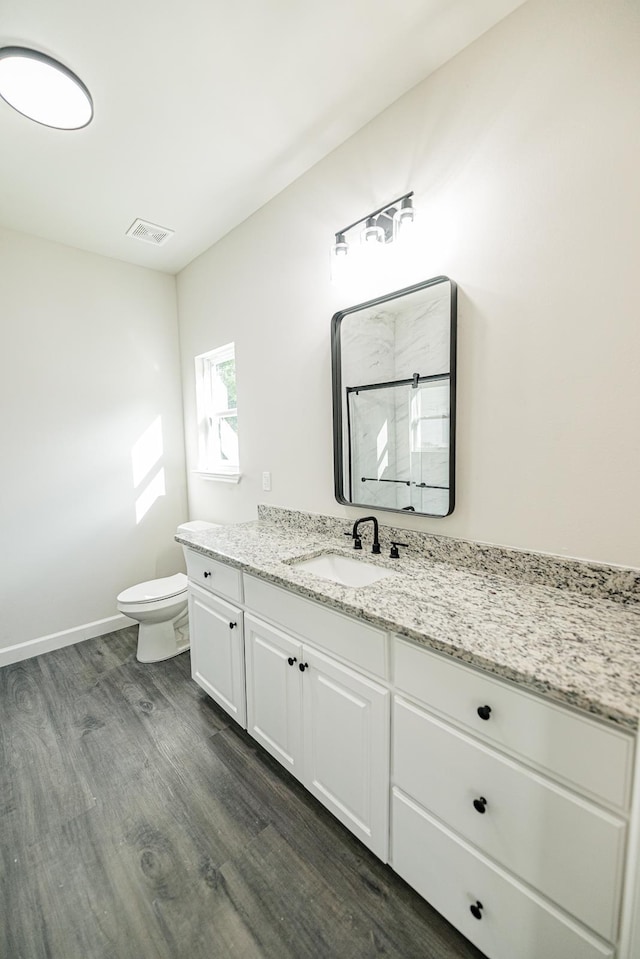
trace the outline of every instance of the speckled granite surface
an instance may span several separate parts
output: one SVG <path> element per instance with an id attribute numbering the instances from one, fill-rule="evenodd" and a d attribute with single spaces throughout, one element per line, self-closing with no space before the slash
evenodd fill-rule
<path id="1" fill-rule="evenodd" d="M 606 598 L 626 604 L 640 604 L 640 570 L 579 561 L 562 557 L 488 545 L 427 533 L 417 532 L 385 525 L 380 527 L 380 541 L 384 548 L 393 540 L 406 543 L 411 553 L 424 555 L 435 561 L 449 563 L 461 568 L 506 576 L 519 582 L 567 589 L 597 598 Z M 332 534 L 340 538 L 345 530 L 350 530 L 353 521 L 260 505 L 258 509 L 259 518 L 265 522 L 301 531 Z M 371 543 L 371 527 L 365 527 L 364 535 Z"/>
<path id="2" fill-rule="evenodd" d="M 450 540 L 451 553 L 464 552 L 467 560 L 458 562 L 447 553 L 445 538 L 381 527 L 380 541 L 385 547 L 395 535 L 412 548 L 402 550 L 400 560 L 390 560 L 386 549 L 381 556 L 372 556 L 368 547 L 372 539 L 367 532 L 362 554 L 355 553 L 342 533 L 351 527 L 349 521 L 260 507 L 260 520 L 175 537 L 178 542 L 299 594 L 477 666 L 563 703 L 572 705 L 631 729 L 637 729 L 640 710 L 640 607 L 637 594 L 640 572 L 480 546 L 474 557 L 473 544 Z M 292 564 L 295 560 L 329 552 L 355 556 L 394 571 L 394 575 L 366 587 L 351 588 L 323 579 Z M 515 553 L 516 562 L 509 564 L 510 553 Z"/>

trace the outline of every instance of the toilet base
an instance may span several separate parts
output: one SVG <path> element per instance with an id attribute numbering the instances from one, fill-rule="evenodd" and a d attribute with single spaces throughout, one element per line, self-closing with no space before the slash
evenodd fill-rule
<path id="1" fill-rule="evenodd" d="M 163 661 L 174 657 L 190 649 L 189 635 L 188 612 L 176 621 L 169 621 L 158 623 L 139 623 L 138 641 L 136 659 L 143 663 L 150 663 Z"/>

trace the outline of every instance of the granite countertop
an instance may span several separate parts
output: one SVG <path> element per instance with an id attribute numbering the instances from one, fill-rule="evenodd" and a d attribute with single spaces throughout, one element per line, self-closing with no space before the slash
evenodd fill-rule
<path id="1" fill-rule="evenodd" d="M 177 542 L 303 596 L 481 668 L 565 704 L 575 706 L 631 730 L 637 729 L 640 710 L 640 604 L 626 604 L 554 585 L 525 582 L 502 571 L 466 568 L 434 558 L 427 552 L 401 549 L 400 560 L 389 559 L 388 551 L 373 557 L 365 540 L 363 552 L 356 554 L 340 533 L 351 524 L 343 521 L 340 529 L 300 528 L 262 520 L 176 535 Z M 355 588 L 340 585 L 292 565 L 292 561 L 328 552 L 362 557 L 365 561 L 393 570 L 393 575 L 368 586 Z"/>

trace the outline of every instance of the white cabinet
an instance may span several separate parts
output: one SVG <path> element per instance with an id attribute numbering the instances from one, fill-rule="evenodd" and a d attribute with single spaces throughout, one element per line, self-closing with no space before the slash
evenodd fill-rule
<path id="1" fill-rule="evenodd" d="M 386 861 L 388 845 L 389 690 L 313 647 L 248 614 L 245 618 L 248 731 L 321 802 L 369 848 Z"/>
<path id="2" fill-rule="evenodd" d="M 252 577 L 244 577 L 236 571 L 193 551 L 187 551 L 192 669 L 193 678 L 272 755 L 369 848 L 386 862 L 388 851 L 390 690 L 375 679 L 388 671 L 387 636 L 383 631 L 336 613 Z M 247 612 L 227 599 L 242 601 L 244 593 Z"/>
<path id="3" fill-rule="evenodd" d="M 191 665 L 193 679 L 224 709 L 242 726 L 246 727 L 246 709 L 244 665 L 243 612 L 238 608 L 192 583 L 189 589 L 189 609 L 191 644 Z"/>
<path id="4" fill-rule="evenodd" d="M 626 822 L 550 780 L 493 751 L 397 696 L 394 712 L 395 759 L 394 764 L 395 780 L 420 804 L 484 852 L 608 940 L 616 939 L 626 828 Z"/>
<path id="5" fill-rule="evenodd" d="M 620 923 L 625 871 L 632 881 L 637 861 L 627 853 L 635 742 L 631 734 L 412 642 L 396 638 L 391 646 L 386 631 L 187 549 L 193 678 L 374 853 L 381 857 L 491 959 L 636 959 L 636 905 L 640 894 L 628 885 L 626 914 Z"/>
<path id="6" fill-rule="evenodd" d="M 391 861 L 393 868 L 492 959 L 581 959 L 614 955 L 618 937 L 628 823 L 626 807 L 631 771 L 633 736 L 550 703 L 437 654 L 398 639 L 394 643 L 393 780 Z"/>

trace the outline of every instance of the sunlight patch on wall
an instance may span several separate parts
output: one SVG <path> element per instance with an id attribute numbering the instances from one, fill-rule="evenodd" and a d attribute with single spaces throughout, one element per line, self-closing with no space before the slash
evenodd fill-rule
<path id="1" fill-rule="evenodd" d="M 161 416 L 157 416 L 132 447 L 132 468 L 134 489 L 139 492 L 135 502 L 136 524 L 139 524 L 158 498 L 166 494 L 165 472 L 161 464 L 163 453 L 163 440 Z"/>
<path id="2" fill-rule="evenodd" d="M 136 514 L 136 523 L 138 525 L 159 497 L 164 496 L 166 492 L 164 467 L 156 474 L 137 499 L 135 504 Z"/>
<path id="3" fill-rule="evenodd" d="M 159 415 L 138 439 L 132 449 L 132 463 L 134 488 L 137 488 L 161 459 L 163 452 L 162 421 Z"/>

